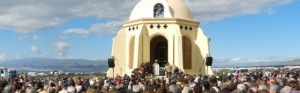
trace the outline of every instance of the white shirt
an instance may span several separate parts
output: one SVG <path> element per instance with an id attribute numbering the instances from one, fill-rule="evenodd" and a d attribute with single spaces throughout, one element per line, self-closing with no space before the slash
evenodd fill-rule
<path id="1" fill-rule="evenodd" d="M 139 85 L 142 90 L 145 90 L 145 88 L 143 84 L 139 82 Z"/>
<path id="2" fill-rule="evenodd" d="M 141 90 L 141 89 L 140 85 L 133 85 L 132 88 L 133 86 L 132 91 L 135 92 L 140 92 Z"/>
<path id="3" fill-rule="evenodd" d="M 279 91 L 281 93 L 290 93 L 290 92 L 292 88 L 288 86 L 286 86 Z"/>
<path id="4" fill-rule="evenodd" d="M 245 86 L 242 82 L 242 84 L 238 84 L 237 87 L 240 91 L 245 90 Z"/>
<path id="5" fill-rule="evenodd" d="M 190 87 L 183 87 L 182 93 L 188 93 L 188 92 L 190 89 Z"/>
<path id="6" fill-rule="evenodd" d="M 65 89 L 62 90 L 57 93 L 67 93 L 69 92 Z"/>
<path id="7" fill-rule="evenodd" d="M 76 88 L 72 86 L 69 86 L 67 89 L 68 92 L 71 93 L 76 93 Z"/>

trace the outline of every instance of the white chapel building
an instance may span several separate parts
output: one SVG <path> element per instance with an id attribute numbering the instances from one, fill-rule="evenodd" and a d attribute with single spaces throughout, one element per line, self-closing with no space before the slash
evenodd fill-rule
<path id="1" fill-rule="evenodd" d="M 182 0 L 141 0 L 135 7 L 132 11 L 130 17 L 128 21 L 123 22 L 123 28 L 118 32 L 116 37 L 113 40 L 112 51 L 112 55 L 115 59 L 115 68 L 109 68 L 106 75 L 110 77 L 118 75 L 123 75 L 126 73 L 130 73 L 133 69 L 138 68 L 141 64 L 149 62 L 154 63 L 156 60 L 161 67 L 168 63 L 177 67 L 185 73 L 189 74 L 198 75 L 200 74 L 205 75 L 212 75 L 212 71 L 210 66 L 205 66 L 205 58 L 210 56 L 210 51 L 209 44 L 210 40 L 203 32 L 201 28 L 199 28 L 199 22 L 193 19 L 193 17 L 189 9 Z"/>

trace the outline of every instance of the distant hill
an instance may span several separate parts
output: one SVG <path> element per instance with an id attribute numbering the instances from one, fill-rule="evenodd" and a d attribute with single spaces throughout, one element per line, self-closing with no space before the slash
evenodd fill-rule
<path id="1" fill-rule="evenodd" d="M 29 59 L 14 60 L 10 61 L 2 62 L 0 64 L 1 67 L 6 67 L 24 71 L 48 71 L 59 70 L 71 72 L 104 72 L 108 69 L 107 62 L 103 60 L 93 60 L 75 59 L 62 59 L 44 58 L 31 58 Z"/>
<path id="2" fill-rule="evenodd" d="M 283 65 L 300 65 L 300 59 L 295 59 L 293 60 L 287 61 L 280 63 Z"/>
<path id="3" fill-rule="evenodd" d="M 222 62 L 218 61 L 220 62 L 215 62 L 213 63 L 213 67 L 239 67 L 254 66 L 271 66 L 278 65 L 282 62 L 277 61 L 273 61 L 261 62 Z"/>
<path id="4" fill-rule="evenodd" d="M 300 59 L 293 59 L 295 60 L 285 61 L 275 61 L 259 62 L 232 62 L 228 61 L 230 62 L 225 61 L 227 62 L 223 61 L 219 61 L 213 62 L 213 67 L 238 67 L 253 66 L 279 66 L 290 65 L 294 66 L 295 65 L 300 65 Z"/>

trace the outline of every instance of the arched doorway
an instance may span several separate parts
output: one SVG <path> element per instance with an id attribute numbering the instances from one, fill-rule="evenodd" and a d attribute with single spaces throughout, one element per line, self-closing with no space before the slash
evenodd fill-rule
<path id="1" fill-rule="evenodd" d="M 166 38 L 162 36 L 158 36 L 154 37 L 151 41 L 150 46 L 150 59 L 151 63 L 154 63 L 155 61 L 156 59 L 157 61 L 160 66 L 160 67 L 164 67 L 168 62 L 168 42 Z"/>

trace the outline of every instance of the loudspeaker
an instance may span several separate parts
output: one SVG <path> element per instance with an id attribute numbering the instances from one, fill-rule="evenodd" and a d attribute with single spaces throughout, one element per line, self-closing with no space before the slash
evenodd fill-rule
<path id="1" fill-rule="evenodd" d="M 206 57 L 206 66 L 212 66 L 213 58 L 214 57 Z"/>
<path id="2" fill-rule="evenodd" d="M 108 64 L 109 68 L 114 68 L 115 66 L 114 59 L 113 58 L 109 58 L 108 60 Z"/>

